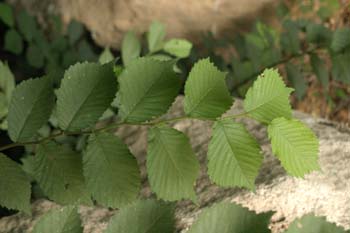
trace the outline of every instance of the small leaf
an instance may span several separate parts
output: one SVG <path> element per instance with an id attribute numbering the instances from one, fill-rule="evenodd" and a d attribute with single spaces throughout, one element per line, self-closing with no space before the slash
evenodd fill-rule
<path id="1" fill-rule="evenodd" d="M 121 51 L 123 64 L 126 66 L 130 64 L 130 62 L 139 57 L 141 53 L 141 44 L 134 32 L 130 31 L 124 36 L 122 43 L 122 46 Z"/>
<path id="2" fill-rule="evenodd" d="M 299 32 L 298 25 L 294 22 L 290 20 L 285 20 L 283 23 L 283 27 L 285 31 L 281 34 L 281 39 L 280 41 L 282 49 L 287 52 L 291 54 L 295 54 L 299 52 L 300 50 L 300 45 Z"/>
<path id="3" fill-rule="evenodd" d="M 149 130 L 148 137 L 147 166 L 148 176 L 151 188 L 155 192 L 159 198 L 170 201 L 173 201 L 187 198 L 193 200 L 197 199 L 194 190 L 194 185 L 199 172 L 199 164 L 189 142 L 188 138 L 182 133 L 174 129 L 167 126 L 160 126 L 158 127 L 154 127 Z"/>
<path id="4" fill-rule="evenodd" d="M 69 24 L 67 30 L 69 41 L 71 45 L 75 44 L 80 38 L 82 35 L 84 31 L 82 24 L 74 20 L 72 20 Z"/>
<path id="5" fill-rule="evenodd" d="M 209 208 L 204 209 L 199 215 L 197 220 L 191 227 L 187 233 L 212 233 L 216 232 L 225 233 L 269 233 L 271 232 L 268 227 L 272 213 L 272 212 L 257 214 L 254 212 L 240 206 L 236 204 L 230 203 L 222 202 Z"/>
<path id="6" fill-rule="evenodd" d="M 63 205 L 80 203 L 87 204 L 91 204 L 91 201 L 86 189 L 82 168 L 82 156 L 76 152 L 67 147 L 58 145 L 51 142 L 46 144 L 42 144 L 38 147 L 37 152 L 34 158 L 34 170 L 33 168 L 34 177 L 45 194 L 51 199 Z"/>
<path id="7" fill-rule="evenodd" d="M 192 69 L 186 82 L 185 89 L 184 109 L 187 115 L 192 117 L 215 118 L 220 116 L 229 109 L 232 104 L 233 100 L 229 93 L 226 85 L 225 78 L 226 74 L 224 72 L 220 72 L 208 59 L 202 59 L 196 63 Z"/>
<path id="8" fill-rule="evenodd" d="M 9 132 L 10 138 L 14 141 L 25 141 L 32 138 L 35 134 L 48 120 L 51 114 L 54 104 L 55 98 L 51 79 L 48 76 L 40 78 L 27 80 L 20 83 L 14 91 L 9 108 L 8 118 Z"/>
<path id="9" fill-rule="evenodd" d="M 4 63 L 0 61 L 0 78 L 1 76 L 0 83 L 0 88 L 4 93 L 6 96 L 7 103 L 9 104 L 12 96 L 13 91 L 15 88 L 15 80 L 14 76 L 9 67 L 7 63 Z"/>
<path id="10" fill-rule="evenodd" d="M 95 63 L 88 63 L 79 63 L 71 67 L 66 71 L 60 87 L 57 92 L 57 115 L 60 128 L 71 131 L 83 129 L 92 126 L 102 115 L 105 110 L 109 107 L 115 96 L 117 89 L 117 83 L 112 69 L 108 64 L 102 65 Z"/>
<path id="11" fill-rule="evenodd" d="M 150 27 L 148 32 L 147 35 L 148 48 L 151 53 L 155 52 L 161 49 L 162 49 L 164 41 L 165 34 L 166 34 L 164 25 L 159 22 L 153 22 Z"/>
<path id="12" fill-rule="evenodd" d="M 270 69 L 266 69 L 258 78 L 254 83 L 252 87 L 248 90 L 244 102 L 244 108 L 247 113 L 253 118 L 263 123 L 269 123 L 275 118 L 282 116 L 286 118 L 291 118 L 291 107 L 289 101 L 289 96 L 293 89 L 286 87 L 282 79 L 276 70 Z"/>
<path id="13" fill-rule="evenodd" d="M 349 231 L 345 231 L 345 229 L 333 223 L 327 222 L 325 217 L 317 217 L 312 214 L 307 214 L 302 217 L 297 219 L 293 221 L 285 232 L 286 233 L 349 233 Z"/>
<path id="14" fill-rule="evenodd" d="M 173 69 L 173 61 L 167 61 L 163 62 L 150 58 L 138 58 L 125 68 L 123 72 L 118 78 L 120 86 L 119 92 L 120 114 L 123 120 L 127 122 L 141 122 L 149 120 L 159 116 L 165 113 L 174 101 L 180 89 L 180 80 L 174 72 Z"/>
<path id="15" fill-rule="evenodd" d="M 350 53 L 347 53 L 343 54 L 336 54 L 333 56 L 332 57 L 332 75 L 334 79 L 342 82 L 348 84 L 350 84 Z"/>
<path id="16" fill-rule="evenodd" d="M 140 188 L 140 175 L 135 157 L 130 152 L 126 145 L 117 137 L 111 134 L 105 133 L 99 133 L 99 134 L 91 136 L 89 142 L 86 153 L 83 158 L 84 166 L 84 173 L 89 191 L 91 192 L 94 199 L 101 204 L 107 207 L 117 208 L 130 203 L 136 199 Z"/>
<path id="17" fill-rule="evenodd" d="M 10 5 L 9 5 L 5 3 L 0 3 L 0 20 L 2 20 L 7 26 L 12 27 L 14 26 L 14 22 L 13 11 Z"/>
<path id="18" fill-rule="evenodd" d="M 299 67 L 298 67 L 291 63 L 287 63 L 285 67 L 288 79 L 289 79 L 293 86 L 295 90 L 296 95 L 299 100 L 303 99 L 304 95 L 305 96 L 307 88 L 308 88 L 307 84 L 304 78 L 302 73 L 300 72 Z"/>
<path id="19" fill-rule="evenodd" d="M 226 120 L 217 121 L 213 127 L 213 135 L 208 148 L 208 173 L 212 181 L 219 185 L 231 187 L 237 186 L 242 187 L 246 187 L 253 190 L 255 186 L 254 182 L 262 163 L 263 158 L 260 152 L 260 148 L 257 142 L 247 131 L 241 123 L 237 123 L 230 119 L 224 119 Z"/>
<path id="20" fill-rule="evenodd" d="M 318 79 L 324 88 L 327 88 L 329 83 L 329 77 L 328 70 L 327 70 L 325 62 L 319 58 L 317 54 L 313 54 L 312 53 L 310 62 L 312 67 L 312 68 Z"/>
<path id="21" fill-rule="evenodd" d="M 183 58 L 188 57 L 192 48 L 192 43 L 187 40 L 181 39 L 172 39 L 165 43 L 164 47 L 164 51 L 179 58 Z"/>
<path id="22" fill-rule="evenodd" d="M 319 44 L 329 44 L 331 41 L 332 33 L 329 29 L 322 25 L 321 24 L 309 23 L 306 28 L 306 37 L 308 41 L 309 42 Z"/>
<path id="23" fill-rule="evenodd" d="M 335 52 L 339 52 L 343 50 L 349 46 L 350 44 L 350 28 L 338 28 L 334 33 L 331 45 L 331 49 Z"/>
<path id="24" fill-rule="evenodd" d="M 84 39 L 85 40 L 80 41 L 78 45 L 78 49 L 79 59 L 81 61 L 88 61 L 93 62 L 97 60 L 97 57 L 93 50 L 92 46 Z"/>
<path id="25" fill-rule="evenodd" d="M 35 45 L 33 44 L 29 46 L 26 52 L 26 58 L 29 64 L 34 67 L 37 68 L 39 68 L 43 67 L 44 63 L 44 57 L 41 50 Z"/>
<path id="26" fill-rule="evenodd" d="M 25 39 L 29 42 L 33 39 L 37 31 L 37 25 L 34 17 L 28 14 L 26 11 L 22 10 L 18 15 L 17 17 L 17 21 L 19 30 L 23 35 Z"/>
<path id="27" fill-rule="evenodd" d="M 319 148 L 318 141 L 314 133 L 301 122 L 299 120 L 293 119 L 289 120 L 282 117 L 274 119 L 268 127 L 268 135 L 271 141 L 273 153 L 277 156 L 288 173 L 297 177 L 302 177 L 306 174 L 312 171 L 320 169 L 318 162 L 318 156 Z"/>
<path id="28" fill-rule="evenodd" d="M 14 29 L 11 29 L 6 32 L 4 40 L 4 49 L 17 55 L 21 54 L 23 50 L 23 43 L 21 35 Z"/>
<path id="29" fill-rule="evenodd" d="M 109 48 L 105 48 L 103 52 L 100 54 L 99 61 L 100 64 L 105 64 L 110 62 L 114 60 L 114 55 L 112 54 L 110 49 Z"/>
<path id="30" fill-rule="evenodd" d="M 44 233 L 48 232 L 57 233 L 83 233 L 83 229 L 80 217 L 77 211 L 77 206 L 67 206 L 62 208 L 58 209 L 51 210 L 47 213 L 41 217 L 35 225 L 32 233 Z"/>
<path id="31" fill-rule="evenodd" d="M 174 219 L 174 207 L 170 204 L 166 204 L 153 200 L 140 200 L 135 203 L 127 207 L 123 208 L 111 219 L 107 228 L 103 233 L 114 233 L 118 232 L 139 233 L 143 232 L 152 233 L 173 233 L 174 231 L 175 220 Z"/>
<path id="32" fill-rule="evenodd" d="M 27 213 L 30 213 L 31 206 L 30 205 L 31 187 L 29 179 L 21 168 L 20 165 L 8 158 L 4 154 L 0 153 L 0 206 L 7 207 L 5 208 L 23 211 Z"/>

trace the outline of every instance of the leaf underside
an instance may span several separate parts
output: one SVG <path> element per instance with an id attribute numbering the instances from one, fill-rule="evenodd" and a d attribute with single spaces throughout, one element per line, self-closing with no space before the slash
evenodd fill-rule
<path id="1" fill-rule="evenodd" d="M 140 188 L 140 174 L 136 160 L 127 147 L 118 137 L 108 133 L 101 133 L 91 136 L 86 152 L 83 158 L 84 173 L 89 191 L 91 192 L 94 199 L 101 204 L 108 207 L 117 208 L 130 203 L 137 198 Z"/>
<path id="2" fill-rule="evenodd" d="M 268 127 L 268 135 L 271 141 L 273 153 L 277 156 L 288 173 L 294 176 L 301 177 L 312 171 L 320 169 L 318 162 L 318 156 L 319 148 L 318 141 L 314 133 L 301 122 L 295 119 L 290 120 L 283 118 L 275 118 Z"/>
<path id="3" fill-rule="evenodd" d="M 289 96 L 293 89 L 286 87 L 282 79 L 276 70 L 272 69 L 266 69 L 258 78 L 254 83 L 252 87 L 248 89 L 244 102 L 244 108 L 247 113 L 253 118 L 263 123 L 267 123 L 271 122 L 275 118 L 280 117 L 291 118 L 291 107 L 289 101 Z"/>
<path id="4" fill-rule="evenodd" d="M 182 133 L 174 129 L 167 126 L 161 126 L 159 127 L 154 127 L 149 130 L 148 137 L 147 166 L 148 176 L 151 188 L 157 195 L 161 199 L 172 201 L 183 199 L 190 199 L 195 200 L 194 184 L 199 172 L 199 164 L 189 142 L 188 138 Z"/>
<path id="5" fill-rule="evenodd" d="M 234 122 L 231 118 L 225 120 L 217 121 L 213 127 L 213 135 L 208 148 L 208 173 L 212 181 L 222 186 L 227 186 L 231 187 L 235 186 L 246 187 L 253 190 L 255 185 L 254 183 L 263 159 L 261 154 L 259 145 L 253 137 L 248 133 L 243 124 Z"/>

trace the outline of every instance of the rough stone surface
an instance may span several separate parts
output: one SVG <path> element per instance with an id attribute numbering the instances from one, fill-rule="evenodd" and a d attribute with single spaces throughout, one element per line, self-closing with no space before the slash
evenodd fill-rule
<path id="1" fill-rule="evenodd" d="M 338 127 L 336 124 L 320 119 L 313 118 L 308 115 L 295 111 L 295 116 L 311 127 L 320 139 L 320 163 L 322 172 L 314 172 L 308 175 L 303 180 L 287 176 L 277 160 L 272 156 L 271 151 L 264 127 L 251 120 L 242 120 L 250 131 L 258 140 L 261 144 L 265 159 L 256 182 L 257 187 L 255 193 L 236 188 L 224 189 L 210 183 L 205 171 L 207 145 L 210 138 L 210 129 L 211 123 L 193 120 L 187 120 L 175 123 L 174 127 L 184 132 L 190 137 L 193 148 L 201 163 L 201 174 L 197 181 L 196 190 L 200 204 L 197 206 L 188 201 L 179 202 L 176 210 L 177 232 L 184 232 L 194 221 L 202 209 L 222 200 L 239 203 L 258 212 L 275 211 L 270 224 L 273 233 L 283 232 L 287 225 L 296 218 L 312 211 L 317 215 L 326 216 L 328 220 L 349 229 L 350 223 L 350 129 Z M 8 232 L 17 233 L 30 232 L 31 226 L 43 213 L 57 205 L 45 200 L 39 200 L 33 204 L 33 216 L 29 217 L 20 214 L 0 219 L 0 233 Z M 129 126 L 122 128 L 117 132 L 130 147 L 132 151 L 138 159 L 143 175 L 144 186 L 141 196 L 153 196 L 148 188 L 144 166 L 145 153 L 147 144 L 145 128 Z M 98 207 L 81 207 L 80 210 L 85 228 L 84 233 L 101 233 L 106 227 L 108 220 L 114 213 L 110 210 Z M 180 96 L 166 117 L 182 116 L 182 100 Z M 234 110 L 230 110 L 230 114 L 242 111 L 241 102 L 237 100 Z"/>
<path id="2" fill-rule="evenodd" d="M 141 34 L 145 32 L 152 21 L 157 20 L 166 24 L 169 37 L 182 37 L 197 41 L 200 36 L 204 33 L 210 31 L 219 36 L 224 35 L 228 35 L 233 36 L 235 28 L 243 28 L 239 25 L 245 25 L 262 15 L 266 18 L 274 14 L 274 9 L 271 3 L 278 0 L 193 0 L 191 1 L 185 0 L 105 0 L 101 1 L 95 0 L 7 0 L 14 4 L 19 3 L 41 18 L 45 12 L 55 12 L 61 14 L 65 22 L 75 19 L 85 24 L 92 33 L 93 37 L 97 43 L 103 46 L 107 46 L 119 48 L 123 36 L 125 32 L 132 29 Z"/>

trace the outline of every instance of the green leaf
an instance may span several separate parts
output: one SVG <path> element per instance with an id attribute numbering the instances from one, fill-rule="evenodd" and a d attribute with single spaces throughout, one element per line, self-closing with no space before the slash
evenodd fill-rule
<path id="1" fill-rule="evenodd" d="M 33 44 L 29 46 L 26 52 L 26 58 L 29 64 L 34 67 L 36 68 L 40 68 L 43 67 L 44 63 L 44 57 L 41 50 L 35 45 Z"/>
<path id="2" fill-rule="evenodd" d="M 17 55 L 19 55 L 23 50 L 23 43 L 21 35 L 14 29 L 11 29 L 6 32 L 4 40 L 4 49 L 8 51 Z"/>
<path id="3" fill-rule="evenodd" d="M 303 99 L 306 93 L 306 91 L 308 87 L 303 75 L 299 69 L 300 68 L 291 63 L 287 63 L 285 67 L 288 79 L 289 79 L 293 86 L 295 90 L 296 95 L 299 100 Z"/>
<path id="4" fill-rule="evenodd" d="M 2 20 L 7 26 L 12 27 L 14 26 L 14 22 L 13 11 L 10 5 L 9 5 L 5 3 L 0 3 L 0 20 Z"/>
<path id="5" fill-rule="evenodd" d="M 140 188 L 140 174 L 136 160 L 127 147 L 118 137 L 108 133 L 100 133 L 90 137 L 86 153 L 83 158 L 84 173 L 89 191 L 91 192 L 94 199 L 101 204 L 108 207 L 117 208 L 130 203 L 136 199 Z"/>
<path id="6" fill-rule="evenodd" d="M 283 23 L 283 27 L 285 31 L 281 34 L 281 38 L 280 41 L 282 49 L 287 52 L 291 54 L 295 54 L 299 52 L 300 50 L 300 45 L 299 32 L 298 25 L 294 22 L 290 20 L 285 20 Z"/>
<path id="7" fill-rule="evenodd" d="M 248 90 L 244 102 L 244 108 L 248 115 L 257 120 L 263 123 L 269 123 L 275 118 L 282 116 L 286 118 L 291 118 L 291 107 L 289 101 L 289 96 L 293 89 L 291 88 L 287 88 L 284 83 L 277 70 L 271 69 L 266 69 L 258 78 L 254 83 L 252 87 Z"/>
<path id="8" fill-rule="evenodd" d="M 199 164 L 187 137 L 182 133 L 170 127 L 163 125 L 164 126 L 154 127 L 149 130 L 148 139 L 147 164 L 148 177 L 150 182 L 151 190 L 155 192 L 159 198 L 170 201 L 174 201 L 187 198 L 195 201 L 196 197 L 194 190 L 194 185 L 199 172 Z"/>
<path id="9" fill-rule="evenodd" d="M 0 88 L 4 93 L 6 96 L 7 103 L 9 104 L 12 96 L 13 91 L 15 88 L 15 80 L 14 76 L 9 67 L 7 63 L 4 63 L 0 61 L 0 78 L 1 76 L 0 83 Z"/>
<path id="10" fill-rule="evenodd" d="M 183 39 L 172 39 L 165 43 L 164 47 L 164 51 L 179 58 L 184 58 L 188 57 L 192 48 L 192 43 L 187 40 Z"/>
<path id="11" fill-rule="evenodd" d="M 38 147 L 33 165 L 34 167 L 33 171 L 35 180 L 36 180 L 41 188 L 48 197 L 56 202 L 63 205 L 80 203 L 87 204 L 91 204 L 90 196 L 87 191 L 83 175 L 82 164 L 82 157 L 79 153 L 75 152 L 68 147 L 60 145 L 50 142 L 51 143 L 42 144 Z"/>
<path id="12" fill-rule="evenodd" d="M 25 141 L 32 138 L 35 134 L 48 120 L 51 114 L 54 104 L 55 98 L 51 79 L 47 76 L 35 79 L 31 79 L 21 82 L 16 88 L 13 93 L 9 108 L 8 118 L 9 134 L 10 138 L 14 141 Z"/>
<path id="13" fill-rule="evenodd" d="M 322 25 L 321 24 L 309 23 L 306 28 L 306 37 L 308 42 L 319 44 L 329 44 L 331 41 L 332 33 L 329 29 Z"/>
<path id="14" fill-rule="evenodd" d="M 180 80 L 174 72 L 173 69 L 173 61 L 160 61 L 150 58 L 139 58 L 126 67 L 123 72 L 118 78 L 120 86 L 119 92 L 120 108 L 120 114 L 123 120 L 127 122 L 143 122 L 157 117 L 165 113 L 175 99 L 180 89 Z"/>
<path id="15" fill-rule="evenodd" d="M 304 216 L 293 221 L 285 232 L 286 233 L 349 233 L 350 231 L 345 231 L 345 229 L 341 227 L 340 227 L 333 223 L 327 222 L 325 217 L 317 217 L 312 214 L 307 214 L 309 215 L 304 215 Z"/>
<path id="16" fill-rule="evenodd" d="M 80 41 L 78 45 L 78 49 L 79 59 L 81 61 L 88 61 L 93 62 L 97 60 L 96 54 L 95 54 L 91 45 L 84 39 L 85 40 Z"/>
<path id="17" fill-rule="evenodd" d="M 147 34 L 147 39 L 149 52 L 153 53 L 161 49 L 162 49 L 164 41 L 165 34 L 166 34 L 164 25 L 159 22 L 153 22 L 151 25 Z"/>
<path id="18" fill-rule="evenodd" d="M 312 68 L 318 79 L 324 88 L 327 88 L 329 83 L 329 77 L 328 70 L 327 70 L 325 62 L 319 58 L 317 54 L 313 54 L 312 53 L 310 62 L 312 67 Z"/>
<path id="19" fill-rule="evenodd" d="M 74 20 L 72 20 L 68 26 L 67 31 L 68 36 L 70 44 L 72 45 L 76 43 L 80 38 L 82 35 L 84 31 L 82 24 Z"/>
<path id="20" fill-rule="evenodd" d="M 334 33 L 331 45 L 331 49 L 335 52 L 339 52 L 343 50 L 349 46 L 350 44 L 350 28 L 338 28 Z"/>
<path id="21" fill-rule="evenodd" d="M 240 206 L 236 204 L 230 203 L 222 202 L 209 208 L 204 209 L 199 215 L 197 220 L 191 227 L 187 233 L 212 233 L 216 232 L 225 233 L 269 233 L 271 232 L 268 227 L 272 213 L 272 212 L 257 214 L 254 212 Z"/>
<path id="22" fill-rule="evenodd" d="M 134 32 L 130 31 L 124 36 L 122 43 L 121 51 L 123 64 L 126 66 L 130 64 L 131 62 L 132 61 L 140 56 L 141 52 L 141 44 Z"/>
<path id="23" fill-rule="evenodd" d="M 9 209 L 13 209 L 23 211 L 27 213 L 30 213 L 31 206 L 30 205 L 31 187 L 30 182 L 24 171 L 21 169 L 20 165 L 8 158 L 4 154 L 0 153 L 0 206 L 3 206 Z"/>
<path id="24" fill-rule="evenodd" d="M 113 54 L 112 54 L 110 49 L 108 47 L 106 48 L 105 48 L 103 52 L 100 54 L 99 61 L 100 64 L 105 64 L 110 62 L 114 60 L 115 59 Z"/>
<path id="25" fill-rule="evenodd" d="M 83 229 L 80 217 L 77 211 L 77 206 L 67 206 L 62 208 L 51 210 L 47 213 L 41 217 L 35 225 L 32 233 L 44 233 L 48 232 L 57 233 L 83 233 Z"/>
<path id="26" fill-rule="evenodd" d="M 350 53 L 347 53 L 343 54 L 337 54 L 333 56 L 332 57 L 332 75 L 334 79 L 342 82 L 348 84 L 350 84 Z"/>
<path id="27" fill-rule="evenodd" d="M 27 41 L 30 42 L 34 38 L 37 31 L 37 25 L 34 17 L 30 15 L 25 11 L 24 10 L 20 12 L 17 17 L 17 21 L 19 30 Z"/>
<path id="28" fill-rule="evenodd" d="M 234 187 L 232 186 L 246 187 L 253 190 L 255 186 L 255 179 L 257 176 L 262 163 L 263 158 L 261 154 L 259 145 L 253 137 L 248 133 L 243 124 L 234 122 L 232 119 L 224 119 L 215 123 L 213 127 L 213 134 L 208 149 L 208 173 L 212 181 L 217 184 L 223 186 Z"/>
<path id="29" fill-rule="evenodd" d="M 60 128 L 70 131 L 79 130 L 93 125 L 110 105 L 114 98 L 117 90 L 117 83 L 112 68 L 108 64 L 102 65 L 95 63 L 88 63 L 79 63 L 71 67 L 66 71 L 60 87 L 57 92 L 57 115 Z"/>
<path id="30" fill-rule="evenodd" d="M 300 121 L 295 119 L 288 120 L 282 117 L 274 119 L 268 127 L 268 135 L 271 141 L 273 153 L 278 157 L 282 165 L 291 176 L 302 177 L 306 174 L 312 171 L 320 169 L 318 162 L 318 158 L 319 148 L 318 141 L 314 133 Z"/>
<path id="31" fill-rule="evenodd" d="M 118 232 L 139 233 L 145 232 L 150 233 L 173 233 L 174 231 L 175 220 L 174 219 L 174 210 L 173 205 L 160 202 L 153 200 L 140 200 L 135 203 L 127 207 L 123 208 L 113 217 L 111 219 L 107 228 L 103 233 L 114 233 Z"/>
<path id="32" fill-rule="evenodd" d="M 192 69 L 186 82 L 185 89 L 184 109 L 187 115 L 192 117 L 215 118 L 220 116 L 229 109 L 232 104 L 233 100 L 228 91 L 225 80 L 226 73 L 219 71 L 210 61 L 208 57 L 207 59 L 203 59 L 197 62 Z"/>

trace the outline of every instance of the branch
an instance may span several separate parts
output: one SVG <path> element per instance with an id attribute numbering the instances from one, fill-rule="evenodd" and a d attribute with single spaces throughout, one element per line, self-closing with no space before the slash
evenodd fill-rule
<path id="1" fill-rule="evenodd" d="M 124 122 L 120 122 L 103 127 L 84 131 L 70 132 L 61 131 L 36 141 L 20 142 L 10 144 L 0 147 L 0 151 L 3 151 L 11 148 L 28 145 L 35 145 L 43 143 L 54 139 L 60 136 L 67 135 L 65 136 L 70 136 L 86 134 L 92 134 L 100 131 L 111 130 L 112 130 L 124 125 L 145 126 L 153 126 L 157 125 L 170 123 L 185 120 L 191 119 L 205 121 L 215 121 L 221 119 L 225 119 L 230 118 L 232 119 L 247 116 L 248 113 L 244 112 L 243 113 L 232 115 L 227 116 L 219 118 L 194 118 L 196 117 L 183 116 L 169 119 L 150 121 L 146 122 L 134 123 Z"/>

